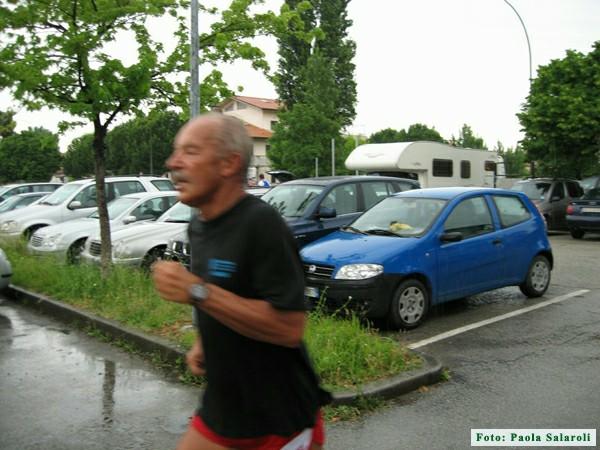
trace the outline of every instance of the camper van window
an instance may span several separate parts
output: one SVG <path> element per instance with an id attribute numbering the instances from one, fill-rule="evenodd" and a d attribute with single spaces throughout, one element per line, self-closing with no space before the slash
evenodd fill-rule
<path id="1" fill-rule="evenodd" d="M 484 170 L 486 171 L 495 172 L 496 170 L 496 163 L 493 161 L 485 161 L 484 164 Z"/>
<path id="2" fill-rule="evenodd" d="M 471 178 L 471 166 L 470 161 L 461 160 L 461 178 L 466 179 Z"/>
<path id="3" fill-rule="evenodd" d="M 433 159 L 433 176 L 442 177 L 453 177 L 453 161 L 448 159 Z"/>

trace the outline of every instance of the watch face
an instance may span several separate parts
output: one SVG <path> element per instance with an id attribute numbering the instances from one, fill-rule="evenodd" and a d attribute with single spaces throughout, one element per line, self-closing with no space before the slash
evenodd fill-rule
<path id="1" fill-rule="evenodd" d="M 196 301 L 200 301 L 204 300 L 207 296 L 207 291 L 206 287 L 200 284 L 195 284 L 191 287 L 190 291 L 192 299 Z"/>

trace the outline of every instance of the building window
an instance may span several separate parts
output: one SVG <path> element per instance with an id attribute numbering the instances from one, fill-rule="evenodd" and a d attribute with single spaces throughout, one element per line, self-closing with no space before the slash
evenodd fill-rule
<path id="1" fill-rule="evenodd" d="M 446 159 L 433 159 L 433 176 L 444 177 L 453 177 L 453 161 Z"/>
<path id="2" fill-rule="evenodd" d="M 270 124 L 270 129 L 273 130 L 274 130 L 275 125 L 279 122 L 275 120 L 273 121 L 271 121 Z"/>
<path id="3" fill-rule="evenodd" d="M 471 166 L 470 161 L 467 161 L 463 160 L 462 162 L 461 160 L 461 178 L 466 179 L 470 178 L 471 177 L 471 173 L 470 166 Z"/>
<path id="4" fill-rule="evenodd" d="M 233 111 L 234 107 L 234 103 L 233 102 L 225 106 L 224 110 L 225 112 L 232 111 Z"/>
<path id="5" fill-rule="evenodd" d="M 245 103 L 237 102 L 237 109 L 239 110 L 246 109 L 247 107 L 247 105 Z"/>

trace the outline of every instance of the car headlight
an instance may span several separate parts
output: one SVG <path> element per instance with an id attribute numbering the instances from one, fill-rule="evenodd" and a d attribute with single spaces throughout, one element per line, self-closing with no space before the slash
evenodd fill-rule
<path id="1" fill-rule="evenodd" d="M 371 278 L 383 273 L 383 266 L 376 264 L 352 264 L 348 265 L 342 266 L 335 276 L 335 279 L 358 280 L 364 279 Z"/>
<path id="2" fill-rule="evenodd" d="M 131 252 L 131 248 L 125 241 L 121 240 L 114 244 L 112 253 L 114 258 L 125 258 L 130 256 Z"/>
<path id="3" fill-rule="evenodd" d="M 42 244 L 43 247 L 54 247 L 63 235 L 60 233 L 56 233 L 56 234 L 45 236 L 43 237 Z"/>
<path id="4" fill-rule="evenodd" d="M 10 220 L 9 221 L 3 222 L 1 226 L 0 227 L 0 232 L 9 233 L 10 233 L 14 232 L 18 230 L 18 224 L 16 221 Z"/>

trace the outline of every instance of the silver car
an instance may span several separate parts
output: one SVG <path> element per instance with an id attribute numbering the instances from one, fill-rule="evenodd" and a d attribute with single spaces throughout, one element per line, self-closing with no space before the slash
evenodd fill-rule
<path id="1" fill-rule="evenodd" d="M 139 266 L 147 270 L 155 260 L 162 259 L 169 241 L 173 236 L 178 235 L 186 229 L 194 211 L 192 208 L 182 203 L 178 203 L 154 222 L 135 224 L 111 233 L 112 247 L 112 262 L 120 265 Z M 85 248 L 81 255 L 83 262 L 96 264 L 100 264 L 101 244 L 99 234 L 95 234 L 86 241 Z"/>
<path id="2" fill-rule="evenodd" d="M 33 192 L 29 193 L 17 194 L 8 198 L 0 203 L 0 214 L 6 213 L 15 210 L 19 209 L 35 204 L 49 194 L 51 192 Z"/>
<path id="3" fill-rule="evenodd" d="M 78 262 L 86 240 L 91 235 L 99 234 L 99 215 L 97 211 L 85 218 L 73 220 L 59 224 L 40 228 L 33 235 L 28 244 L 29 253 L 41 255 L 55 255 L 65 259 L 72 264 Z M 112 232 L 131 224 L 144 221 L 153 221 L 157 219 L 177 203 L 177 191 L 164 191 L 162 192 L 143 192 L 125 195 L 112 201 L 108 205 L 108 214 Z"/>
<path id="4" fill-rule="evenodd" d="M 12 274 L 12 270 L 11 265 L 3 250 L 0 247 L 0 291 L 6 288 L 10 283 L 11 278 Z"/>

